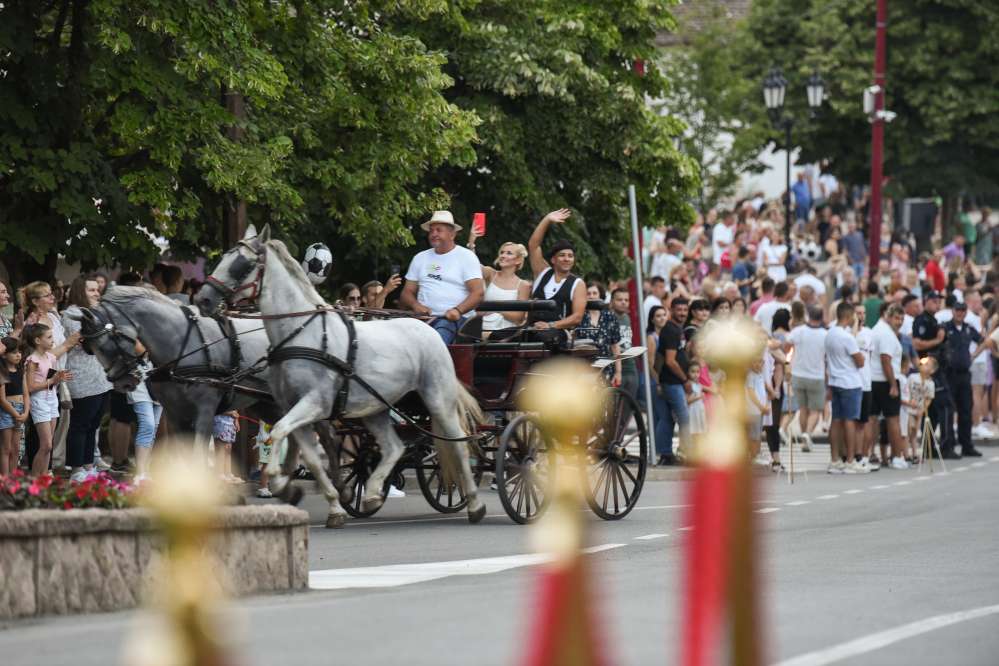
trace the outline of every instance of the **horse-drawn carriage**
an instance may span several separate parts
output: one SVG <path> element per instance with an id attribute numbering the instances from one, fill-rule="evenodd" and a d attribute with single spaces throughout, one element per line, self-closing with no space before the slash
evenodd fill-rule
<path id="1" fill-rule="evenodd" d="M 474 395 L 486 419 L 476 427 L 477 439 L 471 439 L 473 472 L 477 485 L 490 475 L 505 511 L 517 523 L 527 523 L 538 517 L 547 506 L 550 476 L 555 472 L 554 444 L 542 430 L 535 415 L 518 411 L 517 399 L 523 380 L 534 372 L 537 363 L 556 356 L 574 357 L 601 366 L 597 351 L 589 341 L 576 340 L 567 345 L 552 341 L 532 341 L 528 335 L 493 342 L 468 331 L 476 327 L 474 320 L 465 325 L 456 343 L 449 346 L 457 377 Z M 612 520 L 624 517 L 636 504 L 644 482 L 648 455 L 648 434 L 637 402 L 624 390 L 608 387 L 603 413 L 584 444 L 589 468 L 586 496 L 591 509 L 602 518 Z M 389 480 L 400 488 L 405 482 L 404 470 L 411 469 L 426 501 L 437 511 L 448 514 L 465 508 L 466 498 L 458 483 L 445 481 L 431 437 L 427 433 L 430 423 L 416 396 L 407 396 L 399 406 L 415 423 L 404 421 L 395 426 L 408 447 Z M 345 482 L 356 485 L 355 500 L 344 507 L 354 517 L 367 517 L 375 512 L 361 509 L 360 491 L 378 458 L 378 447 L 360 423 L 346 421 L 336 430 L 363 444 L 356 450 L 349 446 L 340 455 Z M 494 311 L 535 311 L 554 308 L 553 301 L 483 302 L 476 310 L 481 314 Z"/>
<path id="2" fill-rule="evenodd" d="M 443 513 L 467 510 L 471 522 L 479 522 L 487 509 L 478 497 L 479 484 L 491 477 L 506 513 L 519 524 L 532 521 L 548 506 L 550 477 L 558 471 L 554 443 L 533 414 L 518 411 L 517 396 L 523 382 L 541 361 L 556 356 L 576 357 L 599 367 L 613 361 L 598 359 L 596 347 L 583 341 L 534 340 L 529 334 L 502 341 L 481 339 L 473 319 L 454 344 L 446 349 L 435 331 L 414 318 L 393 316 L 358 322 L 356 314 L 324 304 L 280 242 L 270 241 L 266 232 L 249 236 L 224 256 L 197 299 L 203 316 L 144 291 L 110 293 L 99 307 L 85 311 L 82 329 L 87 349 L 98 356 L 118 389 L 134 387 L 135 343 L 140 338 L 156 368 L 150 379 L 178 430 L 210 435 L 213 415 L 231 407 L 253 410 L 273 424 L 272 439 L 289 441 L 287 460 L 272 482 L 278 495 L 295 502 L 302 491 L 288 482 L 298 451 L 330 502 L 329 527 L 342 526 L 345 512 L 356 517 L 371 516 L 381 508 L 390 483 L 400 486 L 413 476 L 430 506 Z M 621 519 L 635 506 L 643 486 L 648 458 L 648 433 L 636 401 L 622 390 L 607 387 L 604 408 L 583 442 L 588 470 L 585 494 L 592 510 L 603 519 Z M 549 301 L 483 303 L 477 311 L 538 310 L 555 306 Z M 250 296 L 261 312 L 224 318 L 216 312 L 221 301 L 231 304 Z M 318 434 L 329 456 L 330 475 L 322 468 L 312 429 Z"/>

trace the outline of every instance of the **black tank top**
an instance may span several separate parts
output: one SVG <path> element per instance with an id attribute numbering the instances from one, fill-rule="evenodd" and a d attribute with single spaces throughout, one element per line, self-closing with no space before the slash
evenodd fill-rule
<path id="1" fill-rule="evenodd" d="M 5 387 L 6 396 L 10 397 L 15 396 L 21 396 L 23 393 L 23 366 L 15 372 L 10 372 L 8 375 L 8 381 Z"/>
<path id="2" fill-rule="evenodd" d="M 529 323 L 540 321 L 551 322 L 566 318 L 572 312 L 572 300 L 573 286 L 578 278 L 570 273 L 566 277 L 562 285 L 551 298 L 556 304 L 556 309 L 554 313 L 544 312 L 532 313 Z M 554 278 L 554 269 L 548 268 L 532 293 L 532 299 L 542 300 L 546 299 L 545 292 L 545 287 Z"/>

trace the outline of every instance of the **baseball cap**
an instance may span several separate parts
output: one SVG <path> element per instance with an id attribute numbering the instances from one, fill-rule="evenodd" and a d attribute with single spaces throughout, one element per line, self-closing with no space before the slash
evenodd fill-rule
<path id="1" fill-rule="evenodd" d="M 953 309 L 958 310 L 967 310 L 967 306 L 968 307 L 966 303 L 961 301 L 959 301 L 954 304 Z"/>
<path id="2" fill-rule="evenodd" d="M 923 299 L 924 301 L 932 299 L 939 299 L 943 297 L 938 291 L 930 290 L 924 294 Z"/>

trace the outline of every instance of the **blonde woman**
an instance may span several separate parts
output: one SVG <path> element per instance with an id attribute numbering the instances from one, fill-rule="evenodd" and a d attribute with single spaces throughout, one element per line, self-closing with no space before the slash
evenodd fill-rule
<path id="1" fill-rule="evenodd" d="M 528 253 L 524 245 L 507 241 L 501 245 L 493 267 L 482 265 L 483 277 L 487 286 L 484 296 L 486 301 L 526 300 L 530 298 L 530 283 L 520 278 L 518 272 L 522 269 Z M 503 329 L 517 328 L 524 324 L 528 314 L 524 312 L 490 312 L 483 315 L 483 336 L 488 337 L 491 332 Z M 474 225 L 471 227 L 468 248 L 474 251 L 476 238 Z"/>

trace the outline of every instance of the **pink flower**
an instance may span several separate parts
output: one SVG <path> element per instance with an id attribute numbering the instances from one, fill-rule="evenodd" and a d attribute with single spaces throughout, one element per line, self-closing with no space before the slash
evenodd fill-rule
<path id="1" fill-rule="evenodd" d="M 38 496 L 42 488 L 36 483 L 38 482 L 33 482 L 28 489 L 28 493 L 33 496 Z"/>

